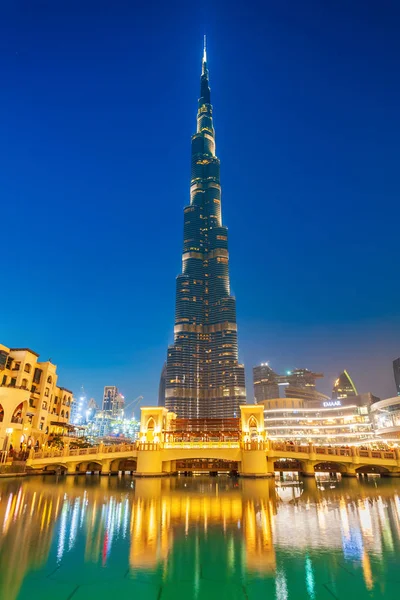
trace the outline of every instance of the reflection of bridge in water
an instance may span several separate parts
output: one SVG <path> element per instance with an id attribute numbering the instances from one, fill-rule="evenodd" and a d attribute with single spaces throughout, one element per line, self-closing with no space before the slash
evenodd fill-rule
<path id="1" fill-rule="evenodd" d="M 262 477 L 273 476 L 274 472 L 292 470 L 298 471 L 307 476 L 312 476 L 319 471 L 336 471 L 345 476 L 355 476 L 360 473 L 378 473 L 389 476 L 400 476 L 400 454 L 398 449 L 381 451 L 354 447 L 332 447 L 308 445 L 303 446 L 274 442 L 267 439 L 264 427 L 263 406 L 241 406 L 240 428 L 235 437 L 230 433 L 216 440 L 215 433 L 187 432 L 183 441 L 181 432 L 177 441 L 173 434 L 174 415 L 163 408 L 142 408 L 140 438 L 138 442 L 130 445 L 108 446 L 100 445 L 96 447 L 78 450 L 69 449 L 32 451 L 26 465 L 33 469 L 60 469 L 72 474 L 91 471 L 106 474 L 129 471 L 145 476 L 168 474 L 179 471 L 237 471 L 241 476 Z"/>
<path id="2" fill-rule="evenodd" d="M 89 577 L 98 578 L 98 572 L 89 569 L 112 566 L 121 561 L 121 576 L 136 578 L 141 573 L 162 573 L 163 586 L 176 585 L 177 578 L 192 578 L 191 586 L 200 581 L 228 581 L 247 572 L 250 579 L 276 574 L 282 578 L 283 562 L 278 553 L 289 551 L 294 561 L 298 560 L 297 572 L 304 568 L 304 552 L 337 551 L 347 559 L 360 561 L 365 584 L 370 590 L 380 561 L 371 562 L 370 557 L 379 557 L 387 545 L 397 551 L 400 537 L 400 504 L 393 488 L 387 484 L 376 489 L 352 479 L 344 480 L 333 489 L 320 490 L 315 480 L 307 479 L 295 486 L 275 486 L 274 481 L 192 478 L 161 478 L 145 479 L 76 477 L 59 480 L 56 485 L 47 477 L 3 482 L 0 504 L 0 557 L 3 575 L 0 585 L 0 597 L 15 600 L 28 572 L 39 569 L 46 564 L 57 592 L 57 582 L 82 577 L 90 597 Z M 333 580 L 338 564 L 334 559 L 330 567 Z M 77 571 L 77 563 L 82 564 L 81 576 Z"/>

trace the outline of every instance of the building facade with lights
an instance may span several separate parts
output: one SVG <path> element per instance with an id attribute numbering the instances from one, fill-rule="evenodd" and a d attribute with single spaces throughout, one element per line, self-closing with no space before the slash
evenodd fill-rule
<path id="1" fill-rule="evenodd" d="M 192 137 L 190 203 L 184 210 L 184 237 L 182 261 L 182 272 L 176 279 L 176 298 L 174 343 L 168 348 L 165 393 L 165 407 L 182 418 L 234 418 L 239 416 L 239 405 L 246 403 L 244 366 L 239 364 L 235 298 L 230 294 L 228 235 L 227 227 L 222 223 L 221 204 L 220 163 L 215 151 L 215 141 L 206 52 L 204 48 L 197 118 L 197 131 Z"/>
<path id="2" fill-rule="evenodd" d="M 53 436 L 66 434 L 71 428 L 69 424 L 71 409 L 74 401 L 72 391 L 57 385 L 58 376 L 56 372 L 56 366 L 50 360 L 41 362 L 37 353 L 27 348 L 9 348 L 0 344 L 0 451 L 8 451 L 11 445 L 15 451 L 36 446 L 41 446 Z"/>
<path id="3" fill-rule="evenodd" d="M 344 370 L 335 381 L 334 386 L 332 392 L 332 399 L 340 399 L 345 398 L 351 396 L 356 396 L 358 393 L 356 388 L 348 372 Z"/>
<path id="4" fill-rule="evenodd" d="M 300 444 L 308 444 L 353 445 L 370 443 L 377 438 L 370 415 L 370 409 L 377 399 L 372 394 L 368 393 L 341 399 L 324 400 L 320 402 L 310 402 L 297 398 L 280 398 L 263 401 L 265 428 L 270 439 L 290 441 Z"/>
<path id="5" fill-rule="evenodd" d="M 371 417 L 375 431 L 380 438 L 386 441 L 391 442 L 400 443 L 400 396 L 395 396 L 395 397 L 374 402 L 371 407 Z"/>

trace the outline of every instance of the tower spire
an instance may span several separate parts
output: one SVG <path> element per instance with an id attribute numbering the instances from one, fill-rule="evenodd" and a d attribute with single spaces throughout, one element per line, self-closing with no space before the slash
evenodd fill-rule
<path id="1" fill-rule="evenodd" d="M 204 39 L 203 54 L 203 64 L 207 62 L 206 45 L 206 35 L 204 35 Z"/>

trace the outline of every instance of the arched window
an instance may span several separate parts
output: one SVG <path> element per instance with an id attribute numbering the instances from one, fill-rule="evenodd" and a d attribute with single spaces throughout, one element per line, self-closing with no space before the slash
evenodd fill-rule
<path id="1" fill-rule="evenodd" d="M 2 405 L 0 403 L 0 422 L 2 422 L 4 418 L 4 410 Z"/>
<path id="2" fill-rule="evenodd" d="M 49 428 L 47 425 L 45 432 L 45 434 L 48 434 L 49 432 Z"/>
<path id="3" fill-rule="evenodd" d="M 22 413 L 23 405 L 21 402 L 16 408 L 14 411 L 11 421 L 12 422 L 16 423 L 20 423 L 22 419 Z"/>
<path id="4" fill-rule="evenodd" d="M 64 417 L 64 409 L 63 411 L 62 409 L 60 417 L 61 416 L 63 419 Z"/>
<path id="5" fill-rule="evenodd" d="M 47 383 L 51 384 L 52 382 L 52 377 L 50 376 L 48 376 L 47 381 Z"/>
<path id="6" fill-rule="evenodd" d="M 257 421 L 254 415 L 251 415 L 248 422 L 249 423 L 249 427 L 250 439 L 252 440 L 256 438 L 257 436 L 258 431 L 257 430 Z"/>
<path id="7" fill-rule="evenodd" d="M 66 403 L 66 397 L 64 394 L 63 401 L 64 406 Z"/>
<path id="8" fill-rule="evenodd" d="M 32 368 L 30 364 L 28 363 L 27 362 L 24 368 L 24 371 L 28 373 L 32 372 L 31 371 L 31 367 Z"/>
<path id="9" fill-rule="evenodd" d="M 47 398 L 49 395 L 49 389 L 47 386 L 45 389 L 45 394 L 44 394 Z"/>
<path id="10" fill-rule="evenodd" d="M 69 413 L 70 412 L 66 411 L 65 416 L 68 420 L 69 417 Z"/>
<path id="11" fill-rule="evenodd" d="M 249 428 L 253 427 L 257 427 L 257 421 L 254 415 L 252 415 L 249 419 Z"/>
<path id="12" fill-rule="evenodd" d="M 150 417 L 147 423 L 147 429 L 149 430 L 153 430 L 155 427 L 155 423 L 153 417 Z"/>
<path id="13" fill-rule="evenodd" d="M 22 383 L 21 387 L 25 389 L 27 389 L 28 383 L 28 381 L 25 377 L 23 380 L 22 378 Z"/>

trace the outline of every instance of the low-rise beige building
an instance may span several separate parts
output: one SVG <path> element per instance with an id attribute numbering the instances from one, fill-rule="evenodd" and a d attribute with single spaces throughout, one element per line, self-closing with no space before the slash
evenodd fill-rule
<path id="1" fill-rule="evenodd" d="M 23 450 L 32 447 L 41 447 L 52 436 L 65 434 L 69 428 L 69 421 L 73 399 L 73 395 L 71 391 L 65 388 L 57 386 L 57 379 L 56 366 L 50 360 L 40 363 L 38 354 L 27 348 L 8 348 L 0 343 L 0 451 L 9 450 L 11 446 L 16 451 Z"/>

